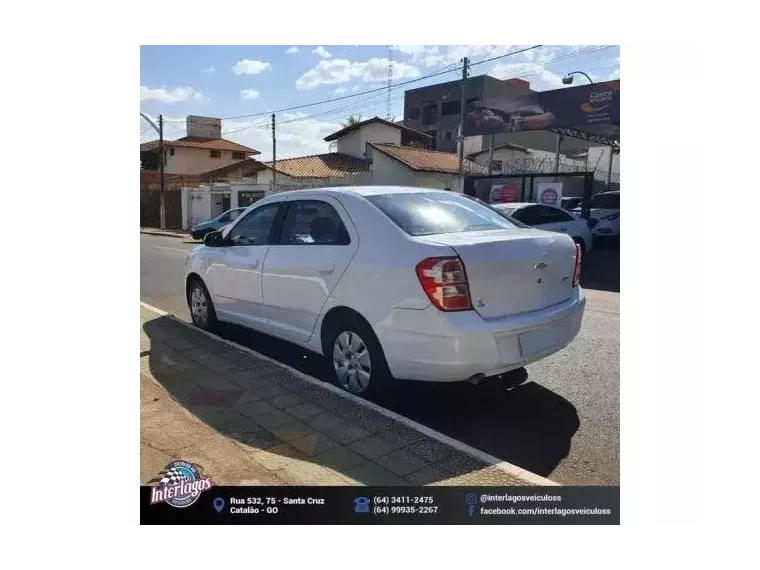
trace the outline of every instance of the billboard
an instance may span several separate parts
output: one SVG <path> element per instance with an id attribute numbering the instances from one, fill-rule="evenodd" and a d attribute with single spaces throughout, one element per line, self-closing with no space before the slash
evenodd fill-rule
<path id="1" fill-rule="evenodd" d="M 540 130 L 562 127 L 582 129 L 592 125 L 619 125 L 620 117 L 620 80 L 533 93 L 517 96 L 501 97 L 472 102 L 466 107 L 465 136 Z"/>

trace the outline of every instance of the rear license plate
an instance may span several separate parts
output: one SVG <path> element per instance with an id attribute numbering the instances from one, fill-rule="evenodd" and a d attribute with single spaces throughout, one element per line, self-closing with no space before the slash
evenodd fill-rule
<path id="1" fill-rule="evenodd" d="M 549 349 L 555 346 L 557 342 L 556 334 L 558 322 L 540 329 L 520 334 L 519 339 L 520 350 L 523 357 L 529 357 Z"/>

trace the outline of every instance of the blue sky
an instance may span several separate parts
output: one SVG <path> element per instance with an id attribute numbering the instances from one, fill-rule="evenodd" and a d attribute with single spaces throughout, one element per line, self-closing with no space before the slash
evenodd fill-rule
<path id="1" fill-rule="evenodd" d="M 364 118 L 387 115 L 388 91 L 361 95 L 365 91 L 386 86 L 388 74 L 388 46 L 287 46 L 141 46 L 141 111 L 153 118 L 162 112 L 166 120 L 165 135 L 168 140 L 185 136 L 185 117 L 189 114 L 223 118 L 223 136 L 261 151 L 264 159 L 271 159 L 271 135 L 267 128 L 269 115 L 225 119 L 321 101 L 347 95 L 356 97 L 278 114 L 277 145 L 279 159 L 329 151 L 323 137 L 340 128 L 340 123 L 353 113 Z M 596 81 L 620 77 L 619 46 L 542 46 L 517 55 L 504 57 L 472 68 L 471 75 L 489 74 L 501 78 L 517 77 L 530 81 L 533 90 L 561 89 L 561 77 L 568 71 L 584 70 Z M 410 88 L 456 79 L 461 72 L 456 70 L 462 56 L 468 56 L 473 63 L 512 52 L 529 46 L 470 45 L 466 46 L 406 46 L 394 46 L 393 83 L 416 79 L 441 70 L 448 73 L 410 84 Z M 404 86 L 391 90 L 392 116 L 401 120 Z M 157 138 L 146 122 L 140 118 L 141 141 Z"/>

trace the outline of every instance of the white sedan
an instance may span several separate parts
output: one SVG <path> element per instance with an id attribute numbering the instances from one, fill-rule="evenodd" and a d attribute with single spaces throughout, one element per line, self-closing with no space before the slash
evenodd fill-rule
<path id="1" fill-rule="evenodd" d="M 281 338 L 326 356 L 332 363 L 335 384 L 357 395 L 383 391 L 397 379 L 444 382 L 471 381 L 513 370 L 557 352 L 573 340 L 581 325 L 586 299 L 579 285 L 581 250 L 567 235 L 517 227 L 495 211 L 453 192 L 426 189 L 374 186 L 300 190 L 273 195 L 256 202 L 223 232 L 210 233 L 189 255 L 186 265 L 186 295 L 194 324 L 212 330 L 219 321 L 231 322 Z"/>
<path id="2" fill-rule="evenodd" d="M 620 191 L 609 191 L 600 193 L 593 196 L 589 204 L 590 210 L 590 221 L 595 224 L 592 227 L 593 236 L 598 239 L 619 239 L 620 233 Z M 578 207 L 573 212 L 576 217 L 580 217 L 582 208 Z"/>
<path id="3" fill-rule="evenodd" d="M 570 212 L 554 206 L 534 203 L 494 203 L 489 205 L 502 213 L 527 225 L 542 230 L 565 233 L 571 237 L 580 247 L 584 254 L 593 248 L 592 232 L 586 220 L 574 217 Z"/>

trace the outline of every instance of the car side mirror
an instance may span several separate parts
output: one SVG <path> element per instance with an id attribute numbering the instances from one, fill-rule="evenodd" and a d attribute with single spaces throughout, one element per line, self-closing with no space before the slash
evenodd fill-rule
<path id="1" fill-rule="evenodd" d="M 214 231 L 208 233 L 204 236 L 203 241 L 204 245 L 208 247 L 223 247 L 227 244 L 226 240 L 220 231 Z"/>

